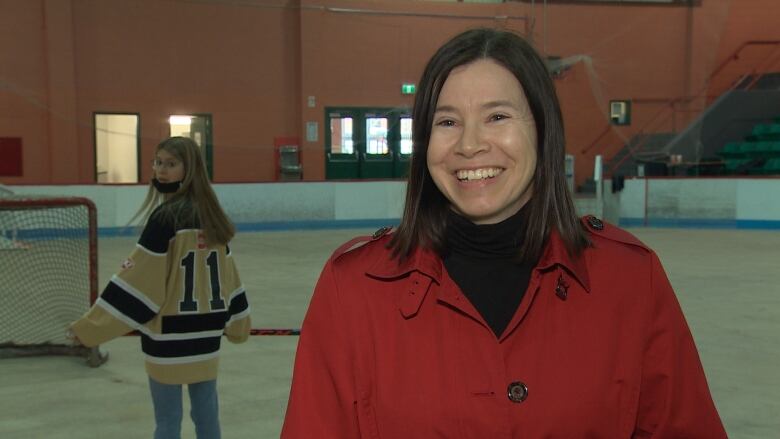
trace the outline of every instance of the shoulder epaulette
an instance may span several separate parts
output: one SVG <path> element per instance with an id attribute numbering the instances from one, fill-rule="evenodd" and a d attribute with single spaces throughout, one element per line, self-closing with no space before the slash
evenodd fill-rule
<path id="1" fill-rule="evenodd" d="M 636 237 L 630 233 L 622 229 L 591 215 L 589 215 L 582 218 L 582 222 L 587 230 L 593 235 L 599 236 L 611 240 L 639 247 L 649 251 L 648 245 L 646 245 Z"/>
<path id="2" fill-rule="evenodd" d="M 332 258 L 335 259 L 346 253 L 361 247 L 369 243 L 380 239 L 392 231 L 392 227 L 386 226 L 379 229 L 369 236 L 359 236 L 345 243 L 334 251 Z"/>

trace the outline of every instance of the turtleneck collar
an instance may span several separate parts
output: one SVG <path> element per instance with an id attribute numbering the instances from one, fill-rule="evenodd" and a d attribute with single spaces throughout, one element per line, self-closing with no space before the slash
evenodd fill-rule
<path id="1" fill-rule="evenodd" d="M 508 259 L 518 256 L 519 250 L 527 224 L 526 213 L 528 209 L 524 206 L 517 213 L 503 221 L 495 224 L 478 225 L 450 210 L 447 217 L 446 242 L 446 251 L 448 256 L 457 255 L 482 259 Z"/>

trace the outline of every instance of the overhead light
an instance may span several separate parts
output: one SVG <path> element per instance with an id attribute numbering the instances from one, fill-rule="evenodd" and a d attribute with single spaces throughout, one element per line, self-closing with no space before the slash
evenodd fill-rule
<path id="1" fill-rule="evenodd" d="M 193 116 L 185 115 L 171 115 L 169 118 L 169 123 L 172 125 L 190 125 L 193 118 Z"/>

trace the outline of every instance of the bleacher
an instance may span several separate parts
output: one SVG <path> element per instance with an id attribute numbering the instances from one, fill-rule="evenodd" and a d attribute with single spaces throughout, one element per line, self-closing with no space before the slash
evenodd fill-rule
<path id="1" fill-rule="evenodd" d="M 750 133 L 743 141 L 727 143 L 718 154 L 723 159 L 723 173 L 730 175 L 780 175 L 780 118 L 776 118 L 772 123 L 755 125 Z"/>

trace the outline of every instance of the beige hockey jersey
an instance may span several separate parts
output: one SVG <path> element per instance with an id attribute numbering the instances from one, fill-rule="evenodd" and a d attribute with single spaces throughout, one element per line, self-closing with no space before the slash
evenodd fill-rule
<path id="1" fill-rule="evenodd" d="M 146 357 L 146 369 L 149 375 L 158 382 L 169 384 L 185 384 L 215 379 L 217 375 L 219 347 L 223 333 L 232 342 L 240 343 L 247 339 L 251 328 L 249 304 L 228 245 L 207 246 L 202 231 L 196 228 L 184 228 L 177 230 L 171 225 L 165 224 L 155 212 L 151 216 L 135 248 L 86 315 L 72 325 L 71 329 L 85 346 L 95 346 L 134 330 L 140 331 L 142 349 Z"/>

